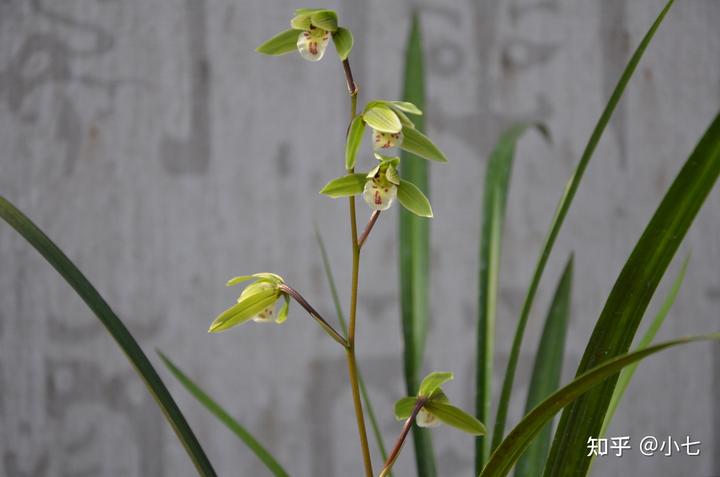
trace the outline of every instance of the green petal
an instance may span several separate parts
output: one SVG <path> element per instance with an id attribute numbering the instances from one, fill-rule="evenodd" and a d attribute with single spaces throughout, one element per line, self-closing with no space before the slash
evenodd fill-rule
<path id="1" fill-rule="evenodd" d="M 402 101 L 392 101 L 391 104 L 393 107 L 410 114 L 418 115 L 422 115 L 423 113 L 417 106 L 410 102 Z"/>
<path id="2" fill-rule="evenodd" d="M 424 378 L 419 387 L 418 395 L 428 397 L 432 395 L 442 384 L 450 380 L 454 377 L 452 372 L 432 372 Z"/>
<path id="3" fill-rule="evenodd" d="M 397 401 L 394 406 L 394 412 L 396 420 L 403 420 L 409 418 L 417 402 L 417 397 L 406 397 Z"/>
<path id="4" fill-rule="evenodd" d="M 334 32 L 338 29 L 338 20 L 336 12 L 329 10 L 321 10 L 316 12 L 311 15 L 311 22 L 314 26 L 322 29 L 327 31 Z"/>
<path id="5" fill-rule="evenodd" d="M 340 177 L 332 180 L 321 189 L 320 193 L 333 198 L 347 197 L 361 193 L 363 190 L 367 180 L 364 173 L 356 173 Z"/>
<path id="6" fill-rule="evenodd" d="M 332 38 L 336 48 L 336 50 L 341 60 L 345 60 L 349 55 L 352 49 L 354 41 L 351 31 L 347 29 L 342 27 L 338 27 L 336 31 L 332 34 Z"/>
<path id="7" fill-rule="evenodd" d="M 346 143 L 345 156 L 345 168 L 349 170 L 354 168 L 356 160 L 356 156 L 362 142 L 363 135 L 365 128 L 365 123 L 361 116 L 356 116 L 353 120 L 351 124 Z"/>
<path id="8" fill-rule="evenodd" d="M 410 182 L 401 179 L 400 184 L 397 189 L 397 197 L 402 206 L 411 212 L 419 216 L 431 218 L 433 215 L 432 209 L 429 201 L 419 188 Z"/>
<path id="9" fill-rule="evenodd" d="M 365 122 L 377 131 L 392 133 L 399 133 L 402 129 L 402 125 L 396 113 L 389 107 L 381 104 L 373 106 L 365 111 L 363 115 Z"/>
<path id="10" fill-rule="evenodd" d="M 309 30 L 311 23 L 311 15 L 307 13 L 298 14 L 292 19 L 290 23 L 292 28 L 296 30 Z"/>
<path id="11" fill-rule="evenodd" d="M 324 9 L 312 8 L 299 8 L 295 10 L 295 15 L 310 14 L 320 11 Z"/>
<path id="12" fill-rule="evenodd" d="M 241 276 L 237 276 L 229 280 L 226 284 L 227 287 L 230 287 L 246 281 L 254 277 L 252 276 L 254 275 L 245 275 Z"/>
<path id="13" fill-rule="evenodd" d="M 267 272 L 263 272 L 261 273 L 257 273 L 252 275 L 252 277 L 257 279 L 260 281 L 271 282 L 269 283 L 279 284 L 284 283 L 284 279 L 280 276 L 276 274 Z"/>
<path id="14" fill-rule="evenodd" d="M 374 156 L 379 162 L 380 160 L 381 165 L 387 164 L 393 167 L 398 167 L 400 163 L 400 158 L 395 156 L 386 156 L 376 152 L 375 151 Z"/>
<path id="15" fill-rule="evenodd" d="M 378 165 L 369 171 L 365 177 L 367 178 L 365 179 L 372 179 L 376 176 L 380 169 L 381 164 L 378 164 Z"/>
<path id="16" fill-rule="evenodd" d="M 257 52 L 273 56 L 278 56 L 297 51 L 298 31 L 293 29 L 289 29 L 276 35 L 256 48 Z"/>
<path id="17" fill-rule="evenodd" d="M 414 128 L 403 128 L 403 134 L 404 138 L 400 148 L 423 158 L 440 162 L 448 162 L 445 156 L 440 150 L 429 138 Z"/>
<path id="18" fill-rule="evenodd" d="M 397 171 L 394 167 L 390 165 L 387 169 L 386 172 L 386 177 L 389 182 L 396 185 L 400 185 L 400 179 Z"/>
<path id="19" fill-rule="evenodd" d="M 393 110 L 398 117 L 401 123 L 403 128 L 415 128 L 414 124 L 403 111 L 393 107 Z"/>
<path id="20" fill-rule="evenodd" d="M 277 289 L 266 286 L 251 293 L 236 304 L 219 315 L 212 323 L 208 331 L 212 333 L 220 332 L 242 323 L 248 320 L 264 309 L 273 304 L 278 298 Z"/>
<path id="21" fill-rule="evenodd" d="M 284 294 L 284 302 L 281 308 L 280 309 L 276 319 L 276 323 L 280 324 L 284 322 L 287 318 L 288 313 L 289 309 L 290 297 L 286 294 Z"/>
<path id="22" fill-rule="evenodd" d="M 473 416 L 458 408 L 450 404 L 431 400 L 425 404 L 424 408 L 433 415 L 445 424 L 472 435 L 486 435 L 486 429 L 484 425 Z"/>

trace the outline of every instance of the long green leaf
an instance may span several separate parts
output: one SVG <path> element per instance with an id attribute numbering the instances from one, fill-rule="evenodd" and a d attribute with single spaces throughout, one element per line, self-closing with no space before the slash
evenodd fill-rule
<path id="1" fill-rule="evenodd" d="M 172 397 L 154 368 L 134 338 L 103 298 L 77 267 L 70 260 L 36 225 L 9 201 L 0 195 L 0 217 L 10 225 L 42 255 L 77 293 L 102 323 L 132 364 L 177 435 L 201 476 L 215 476 L 216 474 L 201 446 Z"/>
<path id="2" fill-rule="evenodd" d="M 482 209 L 482 220 L 479 250 L 478 294 L 478 314 L 476 370 L 475 416 L 482 422 L 488 424 L 490 418 L 493 372 L 495 315 L 502 237 L 502 225 L 504 221 L 506 202 L 517 142 L 529 125 L 524 123 L 513 125 L 503 133 L 489 158 L 486 168 Z M 490 437 L 482 436 L 475 439 L 475 472 L 479 473 L 490 454 Z"/>
<path id="3" fill-rule="evenodd" d="M 316 226 L 315 233 L 317 242 L 320 249 L 323 265 L 325 273 L 338 319 L 343 332 L 343 336 L 347 336 L 347 323 L 342 310 L 342 306 L 337 289 L 324 242 L 319 231 Z M 382 457 L 383 461 L 387 461 L 387 454 L 384 442 L 372 403 L 369 396 L 363 377 L 361 370 L 358 369 L 358 379 L 361 396 L 369 419 L 375 440 Z M 392 474 L 387 474 L 391 477 Z"/>
<path id="4" fill-rule="evenodd" d="M 711 334 L 677 339 L 656 345 L 634 352 L 618 356 L 597 366 L 578 376 L 569 384 L 559 390 L 543 401 L 525 416 L 494 451 L 479 477 L 504 477 L 508 474 L 517 460 L 536 436 L 557 412 L 579 399 L 586 393 L 590 392 L 599 385 L 617 375 L 622 368 L 660 351 L 671 347 L 694 342 L 712 340 L 720 340 L 720 333 Z M 587 448 L 583 448 L 583 455 L 587 455 Z M 573 468 L 569 468 L 566 472 L 572 472 Z"/>
<path id="5" fill-rule="evenodd" d="M 401 320 L 404 345 L 403 360 L 407 395 L 417 395 L 426 335 L 429 310 L 428 300 L 429 268 L 429 221 L 415 216 L 406 210 L 401 208 L 399 216 L 399 254 L 400 266 Z M 424 73 L 420 20 L 417 12 L 414 11 L 406 49 L 403 100 L 413 103 L 421 110 L 425 109 Z M 418 477 L 435 477 L 436 469 L 430 434 L 427 429 L 422 429 L 413 423 L 413 438 Z M 428 162 L 403 150 L 401 171 L 402 178 L 415 184 L 427 195 L 429 182 L 428 175 Z M 417 116 L 414 121 L 417 129 L 423 131 L 425 127 L 425 116 Z"/>
<path id="6" fill-rule="evenodd" d="M 681 268 L 672 286 L 670 291 L 663 304 L 638 344 L 636 350 L 644 349 L 651 344 L 662 325 L 676 299 L 685 277 L 690 257 L 689 253 L 682 263 Z M 630 382 L 639 363 L 636 363 L 624 369 L 621 372 L 599 435 L 604 436 L 619 404 Z"/>
<path id="7" fill-rule="evenodd" d="M 573 257 L 571 256 L 562 274 L 554 295 L 546 320 L 536 355 L 527 398 L 525 413 L 529 413 L 534 407 L 558 389 L 560 382 L 568 321 L 570 316 L 573 267 Z M 516 468 L 515 477 L 535 477 L 539 469 L 543 468 L 550 447 L 553 422 L 549 421 L 519 460 Z"/>
<path id="8" fill-rule="evenodd" d="M 266 466 L 276 477 L 289 477 L 289 475 L 285 470 L 269 452 L 240 424 L 221 406 L 209 396 L 191 379 L 170 360 L 165 354 L 158 350 L 158 354 L 166 366 L 175 377 L 186 389 L 193 396 L 221 422 L 246 444 L 246 445 Z"/>
<path id="9" fill-rule="evenodd" d="M 666 269 L 699 210 L 720 174 L 720 114 L 718 114 L 675 179 L 646 228 L 624 266 L 609 296 L 592 334 L 578 369 L 579 374 L 605 360 L 626 352 L 630 347 L 643 315 Z M 564 411 L 555 438 L 546 470 L 546 476 L 568 475 L 585 476 L 591 461 L 583 451 L 588 436 L 597 436 L 603 423 L 617 381 L 614 377 Z"/>
<path id="10" fill-rule="evenodd" d="M 539 283 L 560 229 L 569 209 L 583 175 L 607 124 L 645 50 L 672 4 L 674 0 L 669 0 L 635 51 L 627 65 L 593 131 L 574 173 L 568 182 L 558 205 L 535 270 L 524 302 L 521 311 L 506 370 L 493 433 L 493 448 L 499 443 L 503 435 L 512 388 L 525 329 Z"/>

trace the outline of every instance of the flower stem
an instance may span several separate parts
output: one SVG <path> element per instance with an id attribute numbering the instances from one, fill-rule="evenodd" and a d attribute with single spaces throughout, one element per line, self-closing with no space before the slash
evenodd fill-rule
<path id="1" fill-rule="evenodd" d="M 297 290 L 283 283 L 277 288 L 286 293 L 294 299 L 307 311 L 309 315 L 317 321 L 328 335 L 347 349 L 348 347 L 348 341 L 325 320 L 320 315 L 305 299 Z"/>
<path id="2" fill-rule="evenodd" d="M 358 244 L 359 248 L 361 248 L 375 224 L 381 212 L 376 210 L 372 214 L 370 219 L 365 229 L 358 240 Z"/>
<path id="3" fill-rule="evenodd" d="M 385 477 L 389 474 L 403 446 L 405 440 L 417 415 L 427 400 L 426 398 L 419 398 L 409 418 L 406 420 L 400 435 L 397 440 L 395 445 L 385 463 L 382 471 L 378 477 Z"/>
<path id="4" fill-rule="evenodd" d="M 355 196 L 350 196 L 349 201 L 349 208 L 352 248 L 352 278 L 350 308 L 346 353 L 350 383 L 362 453 L 366 477 L 373 477 L 372 464 L 360 393 L 358 373 L 355 352 L 355 336 L 359 274 L 360 254 L 360 244 L 358 240 L 357 221 L 356 217 Z M 358 88 L 354 80 L 348 59 L 344 59 L 342 64 L 351 101 L 350 124 L 357 114 L 357 100 Z M 353 173 L 354 169 L 350 168 L 347 173 Z"/>

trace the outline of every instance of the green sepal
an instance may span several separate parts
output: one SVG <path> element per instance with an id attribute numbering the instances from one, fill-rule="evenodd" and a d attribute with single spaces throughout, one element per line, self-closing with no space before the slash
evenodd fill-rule
<path id="1" fill-rule="evenodd" d="M 380 154 L 376 152 L 375 154 L 374 152 L 374 156 L 379 162 L 380 160 L 381 165 L 386 164 L 387 164 L 395 168 L 399 166 L 400 162 L 400 158 L 395 156 L 387 156 Z"/>
<path id="2" fill-rule="evenodd" d="M 367 124 L 377 131 L 396 134 L 402 130 L 402 124 L 396 113 L 389 107 L 383 104 L 376 104 L 367 108 L 363 114 L 363 118 Z"/>
<path id="3" fill-rule="evenodd" d="M 444 383 L 454 378 L 453 372 L 432 372 L 423 379 L 419 387 L 418 396 L 425 397 L 429 397 Z"/>
<path id="4" fill-rule="evenodd" d="M 298 31 L 293 29 L 289 29 L 276 35 L 257 47 L 255 51 L 264 54 L 274 56 L 278 56 L 297 51 Z"/>
<path id="5" fill-rule="evenodd" d="M 237 276 L 227 281 L 226 286 L 229 287 L 233 286 L 251 279 L 254 276 L 250 275 L 244 275 L 242 276 Z"/>
<path id="6" fill-rule="evenodd" d="M 229 280 L 226 284 L 226 286 L 230 287 L 254 278 L 260 281 L 268 282 L 278 284 L 283 283 L 284 279 L 280 276 L 273 273 L 264 272 L 250 275 L 237 276 Z"/>
<path id="7" fill-rule="evenodd" d="M 359 173 L 354 173 L 334 179 L 328 183 L 321 189 L 320 193 L 328 196 L 332 198 L 336 198 L 347 197 L 361 193 L 363 190 L 367 179 L 365 174 Z"/>
<path id="8" fill-rule="evenodd" d="M 397 401 L 394 406 L 394 412 L 396 420 L 403 420 L 409 418 L 411 414 L 417 403 L 417 397 L 404 397 Z"/>
<path id="9" fill-rule="evenodd" d="M 244 293 L 256 285 L 262 285 L 254 288 L 236 304 L 223 312 L 213 321 L 208 331 L 214 333 L 224 331 L 232 327 L 243 323 L 274 303 L 278 297 L 278 292 L 277 287 L 270 286 L 265 283 L 256 283 L 247 287 Z"/>
<path id="10" fill-rule="evenodd" d="M 313 26 L 320 28 L 327 31 L 333 32 L 337 31 L 338 27 L 338 18 L 336 12 L 332 10 L 321 10 L 315 12 L 311 14 L 310 21 Z"/>
<path id="11" fill-rule="evenodd" d="M 341 60 L 346 60 L 351 52 L 354 42 L 353 36 L 350 30 L 342 27 L 338 27 L 336 31 L 332 34 L 332 38 L 335 45 L 336 50 Z"/>
<path id="12" fill-rule="evenodd" d="M 409 128 L 414 129 L 415 125 L 404 112 L 398 109 L 394 108 L 392 108 L 398 117 L 401 123 L 403 128 Z"/>
<path id="13" fill-rule="evenodd" d="M 423 113 L 416 105 L 410 102 L 404 101 L 391 101 L 390 104 L 394 109 L 398 109 L 406 113 L 417 115 L 422 115 Z"/>
<path id="14" fill-rule="evenodd" d="M 311 25 L 311 15 L 307 13 L 299 14 L 292 18 L 290 23 L 292 28 L 296 30 L 303 30 L 301 31 L 309 30 Z"/>
<path id="15" fill-rule="evenodd" d="M 256 273 L 251 276 L 259 281 L 264 281 L 276 284 L 280 284 L 284 282 L 284 279 L 280 276 L 276 274 L 267 272 L 260 273 Z"/>
<path id="16" fill-rule="evenodd" d="M 345 157 L 345 168 L 349 170 L 354 168 L 356 160 L 356 156 L 361 144 L 365 127 L 365 122 L 361 116 L 356 116 L 351 123 L 346 142 Z"/>
<path id="17" fill-rule="evenodd" d="M 311 14 L 322 10 L 324 9 L 314 8 L 299 8 L 294 11 L 295 15 Z"/>
<path id="18" fill-rule="evenodd" d="M 397 188 L 397 198 L 401 205 L 411 212 L 418 216 L 432 218 L 433 216 L 432 208 L 428 199 L 418 187 L 408 181 L 401 179 L 398 187 Z"/>
<path id="19" fill-rule="evenodd" d="M 422 158 L 442 162 L 448 162 L 445 156 L 440 150 L 429 138 L 414 128 L 403 128 L 403 141 L 399 147 L 404 150 L 412 153 Z"/>
<path id="20" fill-rule="evenodd" d="M 289 310 L 290 298 L 287 294 L 283 294 L 284 302 L 279 311 L 276 319 L 276 323 L 280 324 L 286 321 Z"/>
<path id="21" fill-rule="evenodd" d="M 472 435 L 486 435 L 486 429 L 484 425 L 474 417 L 461 409 L 454 406 L 448 403 L 434 400 L 430 400 L 423 406 L 427 411 L 445 424 Z"/>

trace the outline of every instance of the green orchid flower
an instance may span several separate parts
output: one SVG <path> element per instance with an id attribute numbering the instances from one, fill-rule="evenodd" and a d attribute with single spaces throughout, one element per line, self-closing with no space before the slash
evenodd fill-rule
<path id="1" fill-rule="evenodd" d="M 289 309 L 290 296 L 283 290 L 284 281 L 282 277 L 272 273 L 259 273 L 251 275 L 241 276 L 233 278 L 227 282 L 227 286 L 233 286 L 246 281 L 254 279 L 253 283 L 246 286 L 237 299 L 237 303 L 220 314 L 212 323 L 208 331 L 212 333 L 221 332 L 250 320 L 257 322 L 272 322 L 281 323 L 286 320 Z M 282 296 L 284 303 L 277 314 L 276 312 L 276 303 Z"/>
<path id="2" fill-rule="evenodd" d="M 400 178 L 397 169 L 400 163 L 400 158 L 383 156 L 376 153 L 375 157 L 380 163 L 368 173 L 355 173 L 333 179 L 319 192 L 332 198 L 349 197 L 358 194 L 362 194 L 365 201 L 371 209 L 378 211 L 387 210 L 397 198 L 401 205 L 416 215 L 429 218 L 433 216 L 432 208 L 428 199 L 419 188 L 410 182 Z"/>
<path id="3" fill-rule="evenodd" d="M 440 386 L 446 382 L 453 379 L 453 374 L 449 372 L 433 372 L 426 376 L 421 383 L 417 396 L 406 397 L 399 400 L 395 403 L 395 415 L 397 420 L 406 420 L 414 415 L 417 426 L 430 428 L 445 424 L 472 435 L 484 435 L 486 431 L 485 426 L 474 417 L 456 406 L 452 405 Z"/>
<path id="4" fill-rule="evenodd" d="M 350 31 L 338 26 L 338 17 L 336 11 L 325 9 L 316 9 L 302 8 L 295 11 L 295 15 L 290 22 L 291 28 L 278 34 L 265 42 L 255 50 L 261 53 L 274 56 L 283 55 L 297 50 L 304 59 L 315 62 L 323 58 L 331 37 L 342 60 L 347 59 L 353 44 L 353 38 Z"/>

